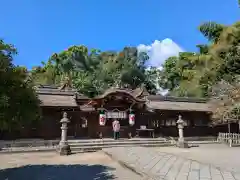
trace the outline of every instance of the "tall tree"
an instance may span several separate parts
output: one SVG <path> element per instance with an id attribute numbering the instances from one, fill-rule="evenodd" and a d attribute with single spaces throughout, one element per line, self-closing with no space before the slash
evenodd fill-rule
<path id="1" fill-rule="evenodd" d="M 185 52 L 179 54 L 179 57 L 171 57 L 167 59 L 163 66 L 162 75 L 162 77 L 160 81 L 160 85 L 163 89 L 167 89 L 170 91 L 169 95 L 180 96 L 187 96 L 187 97 L 191 96 L 197 97 L 201 97 L 205 96 L 205 91 L 203 87 L 199 83 L 201 79 L 203 73 L 202 69 L 205 67 L 205 63 L 202 62 L 202 57 L 203 55 L 196 53 Z"/>
<path id="2" fill-rule="evenodd" d="M 213 43 L 217 43 L 221 34 L 224 29 L 225 26 L 217 23 L 215 22 L 206 22 L 202 24 L 199 27 L 200 32 L 210 41 Z"/>
<path id="3" fill-rule="evenodd" d="M 56 81 L 56 77 L 62 77 L 62 82 L 66 85 L 76 88 L 79 92 L 84 94 L 88 96 L 94 96 L 101 93 L 111 86 L 116 86 L 127 87 L 133 89 L 142 85 L 145 84 L 146 88 L 152 93 L 156 92 L 156 86 L 150 81 L 146 75 L 145 67 L 145 63 L 148 59 L 148 56 L 144 53 L 139 53 L 135 47 L 125 47 L 122 51 L 118 52 L 108 51 L 104 52 L 94 49 L 88 50 L 88 48 L 84 46 L 73 46 L 60 53 L 56 53 L 51 57 L 49 62 L 45 64 L 41 71 L 43 71 L 50 81 L 52 80 Z M 48 72 L 54 72 L 54 75 L 50 73 L 50 77 Z M 53 76 L 53 79 L 49 78 Z M 39 71 L 39 67 L 37 70 Z"/>
<path id="4" fill-rule="evenodd" d="M 15 130 L 20 128 L 23 126 L 28 125 L 32 123 L 39 118 L 40 113 L 39 108 L 39 101 L 37 97 L 30 81 L 29 81 L 27 72 L 25 67 L 17 67 L 12 64 L 13 57 L 17 52 L 15 48 L 11 45 L 4 43 L 3 40 L 0 40 L 0 130 Z"/>
<path id="5" fill-rule="evenodd" d="M 56 72 L 56 68 L 52 61 L 50 60 L 48 60 L 47 63 L 43 62 L 42 61 L 42 66 L 33 67 L 31 71 L 29 73 L 30 77 L 35 85 L 46 85 L 59 84 L 60 82 L 60 78 L 57 74 Z"/>

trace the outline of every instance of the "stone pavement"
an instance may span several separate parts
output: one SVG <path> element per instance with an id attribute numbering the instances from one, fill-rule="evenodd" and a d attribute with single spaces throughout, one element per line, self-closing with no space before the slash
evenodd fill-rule
<path id="1" fill-rule="evenodd" d="M 200 144 L 199 147 L 188 148 L 186 149 L 181 149 L 174 147 L 168 147 L 154 148 L 159 152 L 167 153 L 169 154 L 173 154 L 185 158 L 201 162 L 202 163 L 209 164 L 213 164 L 216 166 L 226 170 L 235 172 L 239 173 L 240 171 L 240 162 L 238 156 L 239 158 L 240 147 L 236 147 L 230 148 L 225 144 Z"/>
<path id="2" fill-rule="evenodd" d="M 235 172 L 229 171 L 223 168 L 219 168 L 211 164 L 207 163 L 203 163 L 173 154 L 169 154 L 165 152 L 160 152 L 153 148 L 135 147 L 121 147 L 115 148 L 104 149 L 104 152 L 128 166 L 128 167 L 145 175 L 145 179 L 166 180 L 240 180 L 240 172 Z M 239 158 L 238 156 L 235 158 Z"/>

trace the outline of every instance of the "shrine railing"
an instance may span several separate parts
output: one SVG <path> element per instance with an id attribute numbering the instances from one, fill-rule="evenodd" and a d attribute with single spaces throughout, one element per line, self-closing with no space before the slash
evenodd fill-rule
<path id="1" fill-rule="evenodd" d="M 219 133 L 218 136 L 217 141 L 222 143 L 226 143 L 229 144 L 230 147 L 235 146 L 240 146 L 240 134 L 236 133 Z"/>

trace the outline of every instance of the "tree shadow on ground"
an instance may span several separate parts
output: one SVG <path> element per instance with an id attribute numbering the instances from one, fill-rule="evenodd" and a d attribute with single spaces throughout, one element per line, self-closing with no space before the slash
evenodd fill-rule
<path id="1" fill-rule="evenodd" d="M 116 179 L 114 175 L 110 172 L 116 169 L 110 167 L 99 165 L 27 165 L 27 166 L 5 169 L 0 170 L 0 180 L 28 180 L 26 179 L 33 180 L 96 180 L 109 180 Z"/>

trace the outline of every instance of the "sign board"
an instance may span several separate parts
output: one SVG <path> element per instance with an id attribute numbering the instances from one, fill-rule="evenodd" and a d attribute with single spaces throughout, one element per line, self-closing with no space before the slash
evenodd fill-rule
<path id="1" fill-rule="evenodd" d="M 126 119 L 127 117 L 127 113 L 123 111 L 119 111 L 121 112 L 106 112 L 106 118 L 107 118 L 110 119 L 108 118 L 122 119 Z"/>

